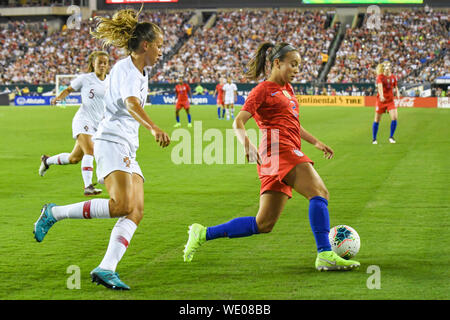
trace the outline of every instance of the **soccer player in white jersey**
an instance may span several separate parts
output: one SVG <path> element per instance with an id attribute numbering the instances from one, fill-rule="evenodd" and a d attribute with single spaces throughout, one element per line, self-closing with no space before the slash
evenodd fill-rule
<path id="1" fill-rule="evenodd" d="M 226 109 L 226 119 L 230 121 L 230 112 L 231 114 L 231 118 L 234 119 L 234 103 L 237 102 L 237 88 L 235 84 L 232 81 L 231 77 L 227 77 L 227 83 L 223 85 L 224 97 L 224 105 Z"/>
<path id="2" fill-rule="evenodd" d="M 105 100 L 105 118 L 101 121 L 94 137 L 94 154 L 97 165 L 97 178 L 106 185 L 110 199 L 98 199 L 62 206 L 51 203 L 44 205 L 39 218 L 34 227 L 35 240 L 41 242 L 53 224 L 62 219 L 119 218 L 111 233 L 110 240 L 106 253 L 99 266 L 90 272 L 92 281 L 111 289 L 122 290 L 131 289 L 119 277 L 116 268 L 123 256 L 139 223 L 143 219 L 144 207 L 144 177 L 135 156 L 139 145 L 138 131 L 141 124 L 152 135 L 161 147 L 169 146 L 170 140 L 168 134 L 161 130 L 149 117 L 143 108 L 148 95 L 148 71 L 146 67 L 155 65 L 162 55 L 163 30 L 155 24 L 147 22 L 138 22 L 139 13 L 132 9 L 122 9 L 115 13 L 112 18 L 100 17 L 95 30 L 91 33 L 94 37 L 103 41 L 104 45 L 112 45 L 127 51 L 128 56 L 115 64 L 111 70 Z"/>
<path id="3" fill-rule="evenodd" d="M 51 165 L 59 165 L 76 164 L 81 161 L 81 169 L 84 186 L 84 195 L 89 196 L 100 194 L 103 190 L 95 188 L 92 182 L 93 173 L 94 149 L 92 138 L 96 131 L 99 123 L 103 117 L 104 109 L 103 99 L 105 94 L 105 89 L 107 74 L 109 67 L 109 55 L 103 51 L 96 51 L 90 54 L 88 61 L 88 73 L 80 75 L 73 80 L 70 85 L 57 96 L 50 101 L 53 106 L 58 102 L 63 100 L 71 93 L 75 91 L 81 90 L 82 104 L 75 115 L 72 122 L 72 136 L 76 140 L 75 145 L 71 153 L 62 153 L 52 156 L 42 155 L 39 169 L 39 173 L 42 177 Z"/>

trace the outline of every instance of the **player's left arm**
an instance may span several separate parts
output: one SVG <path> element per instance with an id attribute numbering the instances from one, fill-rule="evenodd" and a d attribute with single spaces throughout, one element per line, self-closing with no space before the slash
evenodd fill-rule
<path id="1" fill-rule="evenodd" d="M 162 147 L 166 147 L 170 144 L 170 140 L 169 135 L 159 128 L 150 118 L 141 106 L 141 102 L 139 98 L 134 96 L 129 96 L 131 97 L 126 98 L 124 102 L 127 109 L 131 116 L 143 126 L 150 131 L 155 138 L 156 142 Z"/>
<path id="2" fill-rule="evenodd" d="M 301 126 L 300 127 L 300 133 L 301 139 L 302 139 L 313 145 L 318 149 L 324 152 L 324 157 L 328 159 L 331 159 L 334 155 L 334 151 L 328 146 L 315 137 L 305 129 Z"/>
<path id="3" fill-rule="evenodd" d="M 400 95 L 397 82 L 397 78 L 395 77 L 394 76 L 395 80 L 395 84 L 394 89 L 398 100 L 399 98 L 400 100 Z"/>

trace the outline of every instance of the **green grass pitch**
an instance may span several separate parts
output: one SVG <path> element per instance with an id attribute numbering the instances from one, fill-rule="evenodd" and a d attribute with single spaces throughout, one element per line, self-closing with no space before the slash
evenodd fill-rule
<path id="1" fill-rule="evenodd" d="M 254 164 L 173 164 L 170 152 L 177 142 L 165 149 L 159 148 L 150 134 L 141 130 L 138 160 L 145 176 L 145 215 L 117 269 L 121 277 L 133 289 L 128 292 L 116 292 L 91 283 L 89 273 L 103 258 L 115 219 L 93 220 L 63 220 L 55 225 L 41 244 L 34 240 L 32 230 L 43 204 L 51 202 L 62 205 L 87 200 L 82 194 L 80 165 L 54 166 L 41 178 L 38 173 L 40 155 L 70 152 L 74 144 L 71 134 L 71 122 L 77 108 L 33 107 L 0 107 L 0 177 L 0 197 L 2 204 L 0 219 L 0 299 L 173 299 L 177 300 L 194 299 L 449 299 L 450 238 L 448 233 L 450 206 L 450 110 L 405 108 L 399 110 L 399 123 L 396 135 L 397 145 L 388 144 L 390 118 L 385 114 L 380 125 L 378 145 L 371 145 L 372 108 L 307 107 L 301 108 L 301 122 L 304 127 L 335 150 L 335 159 L 325 160 L 320 152 L 305 142 L 302 150 L 315 161 L 315 167 L 325 182 L 331 194 L 329 206 L 331 225 L 348 224 L 357 230 L 361 238 L 361 249 L 356 258 L 362 263 L 359 271 L 319 273 L 314 269 L 315 245 L 308 218 L 308 201 L 297 194 L 290 200 L 272 233 L 237 239 L 219 239 L 206 244 L 197 252 L 192 263 L 183 263 L 182 253 L 187 237 L 187 226 L 194 222 L 212 226 L 237 217 L 257 214 L 259 198 L 259 181 Z M 231 129 L 231 121 L 217 121 L 215 106 L 192 106 L 193 121 L 202 121 L 203 130 L 210 128 Z M 145 108 L 153 120 L 169 133 L 173 132 L 174 106 L 152 106 Z M 68 266 L 78 266 L 81 277 L 80 289 L 68 289 L 67 283 L 72 274 L 67 272 Z M 369 289 L 367 283 L 372 273 L 367 273 L 369 266 L 379 266 L 381 289 Z M 182 124 L 186 125 L 186 115 L 181 111 Z M 257 128 L 253 120 L 247 128 Z"/>

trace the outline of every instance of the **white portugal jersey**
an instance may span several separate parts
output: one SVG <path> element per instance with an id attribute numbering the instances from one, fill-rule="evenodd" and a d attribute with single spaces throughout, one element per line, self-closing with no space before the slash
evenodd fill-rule
<path id="1" fill-rule="evenodd" d="M 234 92 L 237 91 L 237 88 L 235 84 L 233 83 L 227 83 L 223 85 L 224 97 L 228 99 L 234 99 Z"/>
<path id="2" fill-rule="evenodd" d="M 93 138 L 103 140 L 124 144 L 129 146 L 132 153 L 136 152 L 139 146 L 139 139 L 138 134 L 140 124 L 131 115 L 128 111 L 124 102 L 129 97 L 138 97 L 143 108 L 147 98 L 148 90 L 148 71 L 144 68 L 144 74 L 140 73 L 133 63 L 130 56 L 126 57 L 116 63 L 111 70 L 104 101 L 105 107 L 104 119 L 101 121 L 97 131 Z"/>
<path id="3" fill-rule="evenodd" d="M 96 129 L 103 116 L 104 112 L 104 103 L 103 101 L 106 89 L 107 77 L 103 81 L 98 78 L 94 72 L 90 73 L 82 74 L 70 82 L 70 87 L 77 91 L 81 90 L 81 95 L 82 103 L 75 116 L 79 119 L 89 120 Z"/>

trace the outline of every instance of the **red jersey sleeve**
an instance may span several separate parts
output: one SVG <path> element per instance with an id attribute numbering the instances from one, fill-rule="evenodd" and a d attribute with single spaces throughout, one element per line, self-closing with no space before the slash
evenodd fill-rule
<path id="1" fill-rule="evenodd" d="M 252 89 L 247 98 L 242 109 L 240 110 L 246 111 L 254 115 L 259 107 L 264 103 L 266 96 L 266 89 L 264 85 L 263 84 L 259 84 L 259 85 Z"/>
<path id="2" fill-rule="evenodd" d="M 376 80 L 377 85 L 378 83 L 382 83 L 382 75 L 378 75 L 376 79 Z"/>

